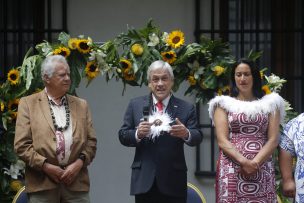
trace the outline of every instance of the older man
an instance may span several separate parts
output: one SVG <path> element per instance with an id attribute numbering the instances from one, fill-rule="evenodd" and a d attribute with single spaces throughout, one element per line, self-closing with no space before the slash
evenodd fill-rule
<path id="1" fill-rule="evenodd" d="M 184 143 L 190 146 L 198 145 L 202 140 L 202 134 L 197 125 L 197 121 L 195 109 L 193 105 L 186 102 L 173 96 L 171 92 L 174 82 L 174 77 L 172 69 L 170 65 L 163 61 L 154 61 L 148 69 L 147 75 L 151 92 L 149 95 L 144 96 L 133 99 L 129 104 L 126 111 L 123 124 L 119 132 L 119 138 L 121 143 L 126 146 L 132 147 L 136 147 L 134 161 L 132 165 L 131 190 L 131 195 L 135 195 L 135 203 L 185 203 L 187 191 L 187 170 L 184 153 Z"/>
<path id="2" fill-rule="evenodd" d="M 18 109 L 18 115 L 16 123 L 15 144 L 15 151 L 20 158 L 26 163 L 25 178 L 26 189 L 30 202 L 34 203 L 79 202 L 89 202 L 89 179 L 87 166 L 92 162 L 96 152 L 96 136 L 93 128 L 91 114 L 87 102 L 84 100 L 67 94 L 71 84 L 70 75 L 70 70 L 65 58 L 59 55 L 54 55 L 46 58 L 42 64 L 41 69 L 42 78 L 45 85 L 45 89 L 38 93 L 25 97 L 21 98 Z"/>
<path id="3" fill-rule="evenodd" d="M 282 190 L 284 195 L 288 197 L 294 198 L 294 203 L 300 203 L 304 202 L 304 172 L 303 168 L 304 152 L 304 113 L 301 113 L 296 117 L 291 120 L 285 125 L 282 133 L 280 139 L 280 144 L 279 163 L 282 179 Z"/>

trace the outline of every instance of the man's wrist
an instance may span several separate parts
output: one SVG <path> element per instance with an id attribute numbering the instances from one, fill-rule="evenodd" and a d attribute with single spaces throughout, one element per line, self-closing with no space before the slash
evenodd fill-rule
<path id="1" fill-rule="evenodd" d="M 187 133 L 185 135 L 184 139 L 185 141 L 189 141 L 190 139 L 190 132 L 186 127 Z"/>
<path id="2" fill-rule="evenodd" d="M 138 128 L 135 133 L 135 138 L 138 144 L 138 142 L 140 142 L 142 138 L 139 138 L 138 133 Z"/>
<path id="3" fill-rule="evenodd" d="M 47 159 L 45 159 L 42 165 L 42 169 L 41 167 L 42 171 L 46 172 L 44 171 L 47 170 L 48 164 Z"/>

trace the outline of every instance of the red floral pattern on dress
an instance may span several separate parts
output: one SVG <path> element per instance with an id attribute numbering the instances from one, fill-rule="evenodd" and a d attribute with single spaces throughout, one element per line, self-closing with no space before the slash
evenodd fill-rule
<path id="1" fill-rule="evenodd" d="M 216 191 L 216 202 L 219 203 L 272 203 L 276 202 L 275 181 L 274 165 L 271 157 L 262 164 L 259 171 L 254 176 L 245 176 L 240 173 L 240 166 L 222 152 L 221 150 L 217 164 Z M 236 113 L 228 112 L 228 118 L 230 134 L 229 137 L 230 141 L 241 154 L 249 159 L 253 159 L 265 144 L 267 140 L 268 114 L 257 114 L 249 118 L 244 113 Z"/>

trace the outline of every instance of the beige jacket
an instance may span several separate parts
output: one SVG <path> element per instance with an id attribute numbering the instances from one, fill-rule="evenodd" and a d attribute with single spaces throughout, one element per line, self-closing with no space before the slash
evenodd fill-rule
<path id="1" fill-rule="evenodd" d="M 46 158 L 49 164 L 59 165 L 56 156 L 56 140 L 55 131 L 52 120 L 47 97 L 45 91 L 40 92 L 26 97 L 21 98 L 18 108 L 18 114 L 16 124 L 16 128 L 14 144 L 15 151 L 20 158 L 26 163 L 25 180 L 26 188 L 27 192 L 33 192 L 51 189 L 58 187 L 58 184 L 51 180 L 42 170 L 42 166 Z M 82 152 L 86 157 L 84 166 L 76 179 L 68 188 L 72 191 L 89 191 L 89 187 L 90 185 L 87 167 L 92 161 L 95 155 L 97 142 L 95 133 L 92 122 L 91 114 L 86 101 L 82 99 L 69 95 L 67 96 L 72 119 L 72 123 L 73 143 L 71 149 L 71 153 L 68 164 L 74 163 Z"/>

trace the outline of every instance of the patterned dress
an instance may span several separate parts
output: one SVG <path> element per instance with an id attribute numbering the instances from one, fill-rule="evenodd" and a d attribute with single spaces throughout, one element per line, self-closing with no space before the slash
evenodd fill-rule
<path id="1" fill-rule="evenodd" d="M 281 121 L 283 121 L 284 115 L 284 100 L 278 95 L 273 93 L 270 95 L 264 96 L 262 99 L 250 102 L 240 101 L 228 96 L 219 96 L 210 101 L 209 106 L 209 113 L 211 118 L 213 119 L 213 113 L 217 106 L 219 106 L 227 112 L 229 128 L 229 140 L 240 153 L 245 157 L 249 159 L 253 159 L 265 144 L 267 141 L 267 131 L 269 120 L 269 114 L 279 108 L 281 116 Z M 240 166 L 220 150 L 220 152 L 217 164 L 216 189 L 216 202 L 221 203 L 271 203 L 276 202 L 274 163 L 271 156 L 261 165 L 259 170 L 255 175 L 249 176 L 245 176 L 240 173 Z"/>
<path id="2" fill-rule="evenodd" d="M 298 116 L 290 121 L 285 127 L 282 135 L 281 136 L 280 143 L 280 147 L 290 153 L 292 156 L 297 157 L 297 159 L 294 176 L 296 185 L 296 191 L 295 202 L 298 203 L 303 203 L 304 201 L 304 113 L 303 113 Z"/>

